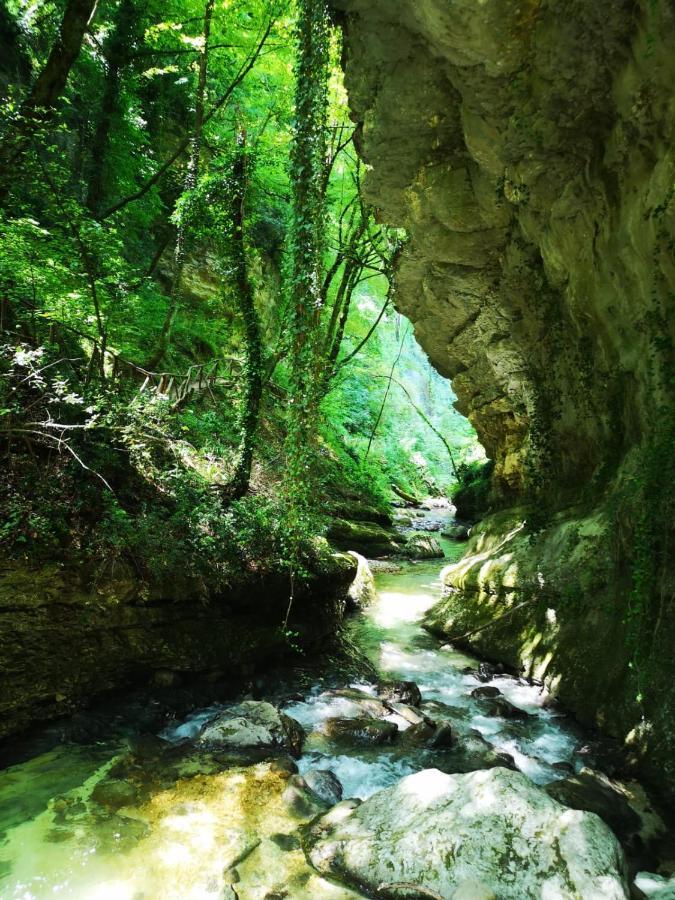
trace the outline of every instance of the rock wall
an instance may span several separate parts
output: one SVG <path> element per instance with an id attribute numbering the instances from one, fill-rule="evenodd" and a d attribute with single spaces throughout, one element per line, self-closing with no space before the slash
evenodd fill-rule
<path id="1" fill-rule="evenodd" d="M 598 722 L 620 737 L 648 733 L 642 748 L 660 772 L 675 752 L 675 700 L 666 649 L 675 632 L 675 590 L 672 561 L 675 473 L 671 449 L 675 441 L 673 341 L 675 325 L 675 53 L 675 7 L 666 0 L 398 0 L 331 0 L 343 29 L 345 77 L 359 150 L 369 169 L 363 188 L 385 222 L 408 229 L 409 239 L 398 270 L 396 302 L 439 372 L 452 379 L 458 409 L 470 419 L 495 466 L 494 498 L 512 511 L 491 519 L 475 538 L 464 567 L 447 575 L 452 592 L 434 626 L 447 634 L 470 631 L 539 589 L 542 603 L 523 607 L 513 628 L 488 629 L 469 641 L 485 653 L 537 670 L 582 719 Z M 554 609 L 558 625 L 546 628 L 546 609 Z"/>
<path id="2" fill-rule="evenodd" d="M 142 589 L 132 572 L 119 565 L 113 575 L 95 584 L 76 570 L 57 565 L 33 569 L 15 563 L 0 566 L 0 670 L 3 676 L 0 697 L 0 739 L 33 724 L 71 713 L 100 693 L 123 687 L 149 685 L 168 674 L 200 676 L 235 688 L 245 677 L 286 655 L 290 648 L 280 629 L 288 604 L 288 580 L 282 577 L 244 578 L 225 596 L 206 602 L 198 586 L 176 580 L 171 584 Z M 356 574 L 357 561 L 348 554 L 336 554 L 324 561 L 304 587 L 298 588 L 289 624 L 304 647 L 329 638 L 346 609 L 348 589 Z"/>
<path id="3" fill-rule="evenodd" d="M 344 14 L 346 83 L 358 133 L 359 150 L 370 167 L 364 189 L 387 223 L 406 227 L 411 238 L 398 275 L 397 307 L 414 323 L 415 334 L 440 372 L 452 378 L 460 411 L 469 417 L 497 468 L 497 480 L 511 491 L 520 491 L 529 478 L 544 477 L 559 490 L 593 476 L 609 448 L 632 444 L 648 426 L 655 402 L 664 398 L 660 371 L 648 364 L 667 315 L 666 300 L 675 283 L 671 238 L 673 233 L 673 103 L 675 12 L 665 0 L 639 4 L 617 0 L 545 2 L 538 0 L 399 0 L 333 0 Z"/>

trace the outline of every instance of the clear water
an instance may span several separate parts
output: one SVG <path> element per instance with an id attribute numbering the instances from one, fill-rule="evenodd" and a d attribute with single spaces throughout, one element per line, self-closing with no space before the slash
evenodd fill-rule
<path id="1" fill-rule="evenodd" d="M 212 799 L 186 802 L 167 791 L 152 800 L 164 805 L 161 819 L 150 820 L 132 809 L 104 819 L 87 800 L 94 784 L 110 769 L 122 748 L 114 741 L 87 748 L 62 746 L 0 773 L 0 897 L 25 900 L 60 897 L 100 900 L 149 900 L 156 897 L 216 897 L 217 872 L 222 873 L 222 833 L 216 830 L 230 813 L 220 787 Z M 565 775 L 553 765 L 562 762 L 574 766 L 581 736 L 568 719 L 545 707 L 545 695 L 539 687 L 511 677 L 496 677 L 492 682 L 510 702 L 532 714 L 523 722 L 485 716 L 485 707 L 469 693 L 481 683 L 470 670 L 478 661 L 443 645 L 421 628 L 420 619 L 440 594 L 440 570 L 463 553 L 463 546 L 442 540 L 447 559 L 405 565 L 399 572 L 377 576 L 378 597 L 371 607 L 354 618 L 348 626 L 353 640 L 385 678 L 416 681 L 423 695 L 423 708 L 437 721 L 451 721 L 460 745 L 477 732 L 494 750 L 509 753 L 518 768 L 539 784 Z M 468 770 L 476 762 L 454 751 L 428 751 L 404 742 L 408 723 L 396 714 L 391 717 L 402 733 L 392 745 L 348 749 L 332 742 L 322 730 L 327 717 L 360 715 L 361 709 L 348 699 L 325 695 L 325 678 L 299 700 L 285 704 L 285 711 L 302 723 L 308 734 L 299 769 L 330 768 L 344 785 L 344 796 L 364 799 L 406 774 L 433 765 L 451 771 Z M 211 707 L 164 731 L 161 736 L 175 743 L 195 737 L 202 725 L 221 707 Z M 290 896 L 355 896 L 322 883 Z M 353 685 L 374 695 L 375 684 L 358 682 Z M 203 793 L 208 794 L 208 776 L 203 776 Z M 443 515 L 435 510 L 428 518 Z"/>

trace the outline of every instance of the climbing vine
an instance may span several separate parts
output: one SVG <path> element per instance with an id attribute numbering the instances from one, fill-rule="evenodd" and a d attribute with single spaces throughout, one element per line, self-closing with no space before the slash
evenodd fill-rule
<path id="1" fill-rule="evenodd" d="M 291 156 L 292 216 L 290 239 L 291 262 L 287 287 L 291 312 L 292 403 L 290 409 L 287 444 L 288 466 L 288 486 L 294 524 L 302 532 L 307 524 L 312 490 L 312 476 L 318 412 L 317 344 L 322 300 L 321 286 L 325 208 L 324 171 L 326 163 L 326 137 L 330 40 L 330 25 L 326 0 L 302 0 L 297 28 L 298 53 L 296 67 L 294 139 Z"/>

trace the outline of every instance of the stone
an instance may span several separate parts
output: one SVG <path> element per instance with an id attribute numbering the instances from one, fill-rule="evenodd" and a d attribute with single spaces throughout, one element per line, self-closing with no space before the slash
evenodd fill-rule
<path id="1" fill-rule="evenodd" d="M 402 552 L 407 557 L 411 559 L 429 559 L 444 558 L 444 553 L 440 545 L 436 539 L 427 534 L 416 533 L 408 537 Z"/>
<path id="2" fill-rule="evenodd" d="M 434 748 L 448 748 L 453 746 L 456 742 L 456 735 L 454 730 L 451 725 L 447 723 L 438 725 L 430 741 L 430 745 Z"/>
<path id="3" fill-rule="evenodd" d="M 299 775 L 293 775 L 289 779 L 282 795 L 282 799 L 288 811 L 293 817 L 306 821 L 315 817 L 325 810 L 330 803 L 324 800 L 310 788 L 303 776 Z"/>
<path id="4" fill-rule="evenodd" d="M 394 713 L 404 719 L 408 724 L 413 726 L 422 724 L 426 721 L 425 716 L 406 704 L 395 701 L 388 701 L 387 705 L 391 712 Z"/>
<path id="5" fill-rule="evenodd" d="M 407 882 L 449 898 L 469 880 L 478 881 L 485 891 L 491 891 L 502 900 L 540 900 L 545 896 L 587 900 L 625 900 L 628 896 L 623 855 L 615 836 L 596 815 L 564 808 L 522 774 L 503 769 L 452 776 L 431 768 L 403 778 L 395 785 L 377 793 L 337 823 L 311 831 L 308 840 L 308 857 L 318 871 L 373 892 L 383 883 Z"/>
<path id="6" fill-rule="evenodd" d="M 94 788 L 91 795 L 92 800 L 98 804 L 110 810 L 115 811 L 123 807 L 134 805 L 137 799 L 138 794 L 137 790 L 133 785 L 126 781 L 118 779 L 107 779 L 98 783 Z"/>
<path id="7" fill-rule="evenodd" d="M 525 720 L 530 718 L 530 713 L 517 707 L 501 696 L 486 699 L 485 711 L 487 715 L 495 717 L 500 717 L 508 719 Z"/>
<path id="8" fill-rule="evenodd" d="M 348 701 L 353 708 L 357 716 L 373 716 L 377 718 L 383 718 L 389 715 L 390 711 L 386 703 L 382 700 L 364 691 L 354 688 L 342 688 L 323 692 L 319 697 L 329 699 L 336 698 Z"/>
<path id="9" fill-rule="evenodd" d="M 339 549 L 347 551 L 354 551 L 367 557 L 388 556 L 395 555 L 400 549 L 399 537 L 395 532 L 374 523 L 354 522 L 344 519 L 332 519 L 327 534 L 328 540 Z"/>
<path id="10" fill-rule="evenodd" d="M 461 883 L 452 896 L 452 900 L 497 900 L 496 894 L 482 883 L 475 880 L 471 879 Z"/>
<path id="11" fill-rule="evenodd" d="M 205 724 L 198 738 L 198 744 L 209 747 L 236 749 L 285 750 L 297 758 L 301 752 L 304 733 L 300 724 L 290 717 L 280 712 L 271 704 L 264 701 L 247 700 L 225 711 Z"/>
<path id="12" fill-rule="evenodd" d="M 442 531 L 442 536 L 449 539 L 457 541 L 463 541 L 468 539 L 469 535 L 469 530 L 468 526 L 460 525 L 456 525 Z"/>
<path id="13" fill-rule="evenodd" d="M 351 610 L 362 609 L 368 606 L 376 598 L 376 591 L 374 579 L 370 566 L 366 558 L 360 554 L 353 551 L 349 551 L 350 555 L 357 561 L 357 569 L 355 577 L 348 589 L 347 593 L 348 605 Z"/>
<path id="14" fill-rule="evenodd" d="M 500 696 L 501 694 L 500 690 L 493 686 L 481 686 L 483 687 L 476 688 L 471 691 L 471 696 L 476 699 L 485 699 L 487 698 L 492 699 Z"/>
<path id="15" fill-rule="evenodd" d="M 393 742 L 399 732 L 394 723 L 372 718 L 341 718 L 337 717 L 328 719 L 324 722 L 323 729 L 326 735 L 334 740 L 351 744 L 379 745 Z"/>
<path id="16" fill-rule="evenodd" d="M 579 809 L 596 813 L 621 839 L 626 840 L 638 832 L 641 824 L 640 817 L 631 807 L 623 793 L 610 779 L 598 772 L 588 769 L 583 769 L 578 773 L 546 785 L 545 789 L 549 795 L 562 804 L 574 809 Z"/>
<path id="17" fill-rule="evenodd" d="M 415 682 L 409 681 L 379 681 L 377 687 L 378 696 L 385 700 L 402 702 L 414 706 L 419 706 L 422 701 L 422 696 L 419 688 Z"/>
<path id="18" fill-rule="evenodd" d="M 304 776 L 305 782 L 310 790 L 325 802 L 330 805 L 334 805 L 342 800 L 343 790 L 342 784 L 337 777 L 331 770 L 323 769 L 309 769 Z"/>

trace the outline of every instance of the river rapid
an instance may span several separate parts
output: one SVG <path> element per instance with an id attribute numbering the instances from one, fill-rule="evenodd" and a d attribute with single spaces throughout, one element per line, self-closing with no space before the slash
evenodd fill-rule
<path id="1" fill-rule="evenodd" d="M 312 875 L 292 836 L 296 824 L 286 818 L 281 801 L 272 803 L 278 771 L 254 766 L 261 799 L 250 802 L 251 784 L 238 768 L 222 773 L 216 765 L 181 761 L 180 781 L 158 777 L 157 749 L 135 755 L 136 776 L 149 784 L 142 801 L 132 798 L 103 810 L 91 794 L 129 749 L 126 742 L 117 738 L 83 745 L 61 744 L 0 772 L 0 897 L 20 900 L 62 897 L 98 900 L 153 900 L 157 898 L 263 898 L 280 896 L 274 885 L 286 884 L 286 897 L 350 898 L 362 895 Z M 397 739 L 382 745 L 347 745 L 326 735 L 326 720 L 364 715 L 359 692 L 376 698 L 377 684 L 374 678 L 353 673 L 348 683 L 329 671 L 300 666 L 269 690 L 269 697 L 303 726 L 307 736 L 297 765 L 300 775 L 314 769 L 330 769 L 342 783 L 343 797 L 363 800 L 406 775 L 431 766 L 449 772 L 463 772 L 502 764 L 519 769 L 537 784 L 545 785 L 589 765 L 598 766 L 602 745 L 590 740 L 568 716 L 550 704 L 544 688 L 497 669 L 441 643 L 421 628 L 421 617 L 440 595 L 442 567 L 462 556 L 463 545 L 440 538 L 447 559 L 403 563 L 395 570 L 376 574 L 377 598 L 347 623 L 349 638 L 383 679 L 415 682 L 422 694 L 420 712 L 439 725 L 450 722 L 454 736 L 451 746 L 432 748 L 407 738 L 412 723 L 394 711 L 386 718 L 398 727 Z M 165 761 L 168 747 L 178 754 L 224 706 L 213 706 L 195 711 L 182 721 L 168 723 L 160 733 Z M 498 716 L 489 706 L 491 691 L 474 691 L 493 687 L 520 715 Z M 228 858 L 241 859 L 234 884 L 222 875 Z M 448 510 L 427 511 L 422 527 L 449 518 Z M 330 688 L 343 688 L 341 696 Z"/>

